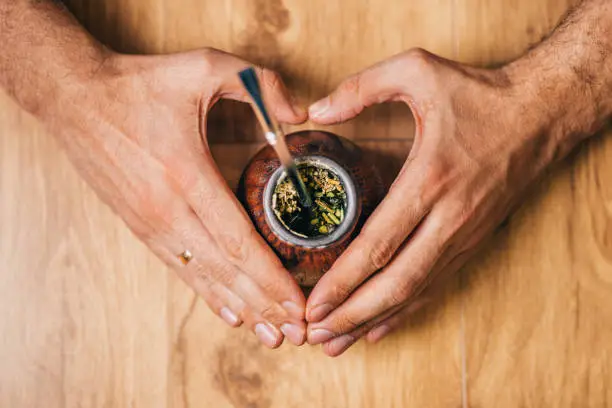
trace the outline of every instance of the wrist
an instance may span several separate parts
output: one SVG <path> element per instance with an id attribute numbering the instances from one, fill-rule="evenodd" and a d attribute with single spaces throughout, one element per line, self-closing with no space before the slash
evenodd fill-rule
<path id="1" fill-rule="evenodd" d="M 502 68 L 510 83 L 515 102 L 518 106 L 520 119 L 527 127 L 527 132 L 533 137 L 541 138 L 550 148 L 552 160 L 563 158 L 578 144 L 599 130 L 612 113 L 611 84 L 600 83 L 594 84 L 594 78 L 587 72 L 576 72 L 574 68 L 560 62 L 556 66 L 552 60 L 543 61 L 527 56 Z"/>
<path id="2" fill-rule="evenodd" d="M 92 87 L 97 83 L 102 81 L 115 64 L 116 54 L 104 48 L 89 50 L 88 55 L 77 60 L 69 62 L 64 58 L 60 58 L 50 67 L 46 67 L 36 72 L 29 72 L 26 78 L 28 83 L 23 83 L 14 94 L 23 107 L 44 123 L 55 118 L 71 113 L 67 110 L 83 99 L 91 97 Z"/>
<path id="3" fill-rule="evenodd" d="M 574 146 L 600 129 L 612 113 L 612 58 L 612 38 L 609 33 L 612 22 L 612 4 L 605 0 L 594 0 L 582 3 L 581 7 L 566 16 L 549 38 L 531 50 L 524 56 L 503 68 L 521 102 L 525 104 L 525 110 L 530 112 L 541 131 L 548 133 L 551 140 L 557 144 L 558 155 L 563 156 Z"/>

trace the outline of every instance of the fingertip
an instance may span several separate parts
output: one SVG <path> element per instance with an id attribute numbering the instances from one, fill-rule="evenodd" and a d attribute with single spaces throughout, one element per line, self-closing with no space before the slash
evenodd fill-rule
<path id="1" fill-rule="evenodd" d="M 369 331 L 366 336 L 366 340 L 370 343 L 376 343 L 378 342 L 387 336 L 392 332 L 392 328 L 386 324 L 382 324 L 374 328 Z"/>
<path id="2" fill-rule="evenodd" d="M 292 106 L 295 117 L 295 120 L 293 124 L 300 124 L 304 122 L 308 119 L 308 113 L 306 109 L 300 105 L 294 104 Z"/>
<path id="3" fill-rule="evenodd" d="M 281 337 L 278 342 L 271 346 L 268 346 L 269 349 L 274 350 L 279 348 L 282 344 L 284 340 L 284 337 Z"/>
<path id="4" fill-rule="evenodd" d="M 321 304 L 325 303 L 325 294 L 321 287 L 326 285 L 324 284 L 325 278 L 325 274 L 310 291 L 307 296 L 305 308 L 306 320 L 309 322 L 315 322 L 312 315 L 312 310 Z"/>
<path id="5" fill-rule="evenodd" d="M 329 340 L 334 338 L 335 334 L 329 330 L 322 328 L 313 328 L 309 327 L 307 334 L 307 340 L 310 345 L 315 345 L 324 343 L 329 341 Z"/>
<path id="6" fill-rule="evenodd" d="M 289 93 L 280 75 L 267 69 L 263 69 L 261 75 L 261 80 L 266 88 L 264 91 L 269 97 L 268 101 L 278 121 L 285 123 L 296 125 L 305 122 L 308 118 L 307 111 L 296 102 L 296 97 Z"/>
<path id="7" fill-rule="evenodd" d="M 331 304 L 327 303 L 323 303 L 312 307 L 307 307 L 306 312 L 306 320 L 310 323 L 314 323 L 319 322 L 329 315 L 334 308 Z"/>
<path id="8" fill-rule="evenodd" d="M 278 332 L 276 328 L 270 324 L 266 323 L 258 323 L 255 327 L 255 333 L 261 343 L 267 347 L 271 349 L 275 349 L 279 347 L 282 343 L 284 339 L 284 336 Z"/>
<path id="9" fill-rule="evenodd" d="M 314 119 L 324 117 L 329 110 L 331 103 L 329 96 L 328 96 L 312 104 L 308 109 L 310 117 Z"/>
<path id="10" fill-rule="evenodd" d="M 286 105 L 282 106 L 281 108 L 277 108 L 275 114 L 278 121 L 282 123 L 286 123 L 292 125 L 298 125 L 304 123 L 308 118 L 306 110 L 300 106 L 296 105 L 293 105 L 286 101 Z"/>
<path id="11" fill-rule="evenodd" d="M 324 353 L 331 357 L 338 357 L 351 347 L 351 346 L 355 344 L 358 338 L 347 334 L 335 338 L 324 343 L 323 347 Z"/>
<path id="12" fill-rule="evenodd" d="M 308 297 L 306 304 L 306 321 L 310 323 L 320 322 L 325 318 L 346 299 L 339 295 L 338 286 L 343 285 L 336 273 L 336 269 L 333 268 L 326 272 L 323 276 L 317 283 Z"/>
<path id="13" fill-rule="evenodd" d="M 307 323 L 316 323 L 320 321 L 320 319 L 315 319 L 316 316 L 313 315 L 312 310 L 307 307 L 306 310 L 305 315 L 305 319 Z"/>
<path id="14" fill-rule="evenodd" d="M 289 315 L 298 320 L 304 320 L 305 316 L 305 307 L 303 306 L 300 307 L 298 304 L 292 301 L 286 301 L 281 303 L 281 306 L 287 311 Z"/>
<path id="15" fill-rule="evenodd" d="M 224 307 L 220 310 L 219 314 L 222 319 L 231 327 L 235 328 L 241 326 L 243 322 L 242 321 L 239 317 L 228 308 Z"/>
<path id="16" fill-rule="evenodd" d="M 335 358 L 339 356 L 340 355 L 333 352 L 335 351 L 330 348 L 328 343 L 324 343 L 322 344 L 321 345 L 321 349 L 326 356 L 333 358 Z"/>
<path id="17" fill-rule="evenodd" d="M 306 341 L 306 331 L 301 327 L 299 327 L 293 324 L 284 324 L 279 328 L 284 335 L 290 342 L 296 346 L 302 346 Z"/>
<path id="18" fill-rule="evenodd" d="M 325 355 L 332 358 L 336 358 L 341 354 L 335 354 L 331 352 L 324 346 L 323 344 L 322 349 Z"/>

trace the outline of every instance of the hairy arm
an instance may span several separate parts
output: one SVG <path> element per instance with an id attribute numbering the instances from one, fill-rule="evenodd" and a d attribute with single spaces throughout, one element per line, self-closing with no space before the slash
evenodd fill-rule
<path id="1" fill-rule="evenodd" d="M 528 97 L 526 106 L 535 107 L 535 113 L 540 116 L 541 131 L 550 137 L 559 149 L 561 158 L 576 144 L 595 133 L 612 114 L 612 2 L 605 0 L 585 0 L 570 9 L 553 32 L 541 43 L 534 47 L 525 55 L 502 69 L 508 76 L 517 90 L 524 90 Z"/>
<path id="2" fill-rule="evenodd" d="M 62 90 L 83 84 L 94 75 L 110 52 L 92 37 L 59 2 L 32 0 L 0 0 L 0 85 L 26 109 L 42 118 L 47 116 L 54 104 L 48 102 L 67 95 Z"/>

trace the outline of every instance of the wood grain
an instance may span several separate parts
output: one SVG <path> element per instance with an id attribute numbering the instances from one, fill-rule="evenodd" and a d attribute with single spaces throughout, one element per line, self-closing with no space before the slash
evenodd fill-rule
<path id="1" fill-rule="evenodd" d="M 612 183 L 612 135 L 605 134 L 584 146 L 545 179 L 488 248 L 451 281 L 442 300 L 413 319 L 404 330 L 376 346 L 359 345 L 337 360 L 326 359 L 317 348 L 284 346 L 278 351 L 265 350 L 247 331 L 227 329 L 188 288 L 148 252 L 82 182 L 52 139 L 5 95 L 0 96 L 0 407 L 409 407 L 459 407 L 465 404 L 475 407 L 612 407 Z M 310 0 L 114 0 L 98 1 L 74 0 L 67 2 L 77 16 L 97 37 L 120 51 L 136 53 L 172 52 L 204 46 L 217 47 L 279 70 L 298 99 L 306 105 L 333 89 L 345 76 L 392 54 L 417 45 L 472 64 L 493 65 L 515 57 L 548 32 L 571 3 L 567 0 L 387 0 Z M 399 104 L 368 109 L 359 119 L 329 129 L 355 140 L 380 162 L 387 183 L 391 182 L 407 154 L 414 127 L 407 109 Z M 244 166 L 262 142 L 249 111 L 242 105 L 226 104 L 217 106 L 209 124 L 214 153 L 228 182 L 234 187 Z"/>

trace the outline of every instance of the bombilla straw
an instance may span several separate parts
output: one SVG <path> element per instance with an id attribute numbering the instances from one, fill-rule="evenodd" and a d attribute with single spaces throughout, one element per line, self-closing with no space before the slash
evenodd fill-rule
<path id="1" fill-rule="evenodd" d="M 283 131 L 277 121 L 270 114 L 265 103 L 263 95 L 254 69 L 251 67 L 239 72 L 239 76 L 253 103 L 251 104 L 258 120 L 263 128 L 266 140 L 272 146 L 279 158 L 282 165 L 285 169 L 288 177 L 296 189 L 300 202 L 304 208 L 310 208 L 312 205 L 312 199 L 308 193 L 295 165 L 294 159 L 288 149 Z"/>

